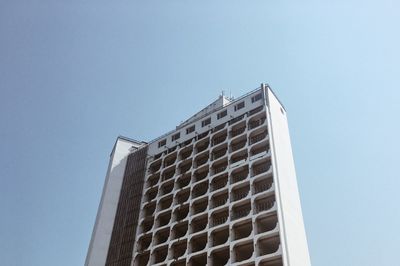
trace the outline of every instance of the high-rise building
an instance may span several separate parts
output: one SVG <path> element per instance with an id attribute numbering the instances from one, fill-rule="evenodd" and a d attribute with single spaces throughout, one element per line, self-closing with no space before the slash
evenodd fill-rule
<path id="1" fill-rule="evenodd" d="M 90 266 L 170 265 L 175 266 L 187 265 L 196 266 L 208 265 L 309 266 L 310 262 L 297 184 L 285 109 L 268 86 L 263 84 L 259 88 L 237 99 L 221 96 L 208 106 L 179 125 L 175 129 L 148 143 L 122 137 L 118 137 L 111 154 L 109 166 L 85 265 Z"/>

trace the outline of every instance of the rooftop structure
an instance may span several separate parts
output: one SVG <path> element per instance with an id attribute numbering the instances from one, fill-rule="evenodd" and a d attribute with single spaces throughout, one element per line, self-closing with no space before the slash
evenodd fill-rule
<path id="1" fill-rule="evenodd" d="M 179 125 L 173 130 L 148 143 L 118 137 L 110 157 L 109 167 L 85 265 L 128 265 L 163 265 L 173 266 L 186 265 L 197 266 L 210 265 L 309 266 L 310 262 L 299 197 L 285 109 L 267 85 L 262 84 L 259 88 L 237 99 L 228 98 L 222 95 L 214 102 Z"/>

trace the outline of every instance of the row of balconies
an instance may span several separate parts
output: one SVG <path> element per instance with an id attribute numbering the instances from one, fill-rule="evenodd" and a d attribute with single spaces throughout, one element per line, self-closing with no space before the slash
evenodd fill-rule
<path id="1" fill-rule="evenodd" d="M 223 147 L 214 153 L 211 153 L 211 157 L 215 160 L 211 165 L 207 164 L 210 162 L 209 153 L 204 153 L 194 159 L 195 164 L 193 168 L 192 160 L 186 160 L 184 161 L 176 167 L 172 166 L 160 172 L 155 173 L 148 176 L 146 186 L 148 188 L 156 185 L 160 182 L 164 182 L 171 179 L 178 174 L 178 178 L 182 178 L 193 172 L 194 182 L 210 176 L 218 174 L 226 170 L 230 165 L 230 168 L 238 166 L 248 160 L 253 160 L 262 156 L 268 155 L 270 151 L 268 142 L 262 142 L 251 147 L 249 153 L 247 149 L 243 149 L 232 154 L 227 155 L 227 148 Z"/>
<path id="2" fill-rule="evenodd" d="M 226 128 L 227 123 L 222 124 L 216 127 L 212 130 L 206 132 L 199 135 L 194 139 L 185 142 L 172 148 L 168 149 L 167 155 L 166 153 L 163 158 L 162 154 L 157 155 L 152 158 L 149 170 L 152 172 L 156 172 L 161 166 L 166 167 L 174 163 L 176 159 L 183 160 L 192 154 L 194 149 L 195 153 L 201 152 L 208 148 L 210 145 L 215 146 L 226 141 L 228 136 L 228 134 L 231 139 L 245 132 L 246 128 L 252 130 L 262 125 L 266 125 L 265 120 L 266 120 L 265 113 L 266 112 L 262 112 L 257 115 L 250 117 L 247 121 L 243 121 L 235 125 L 230 127 L 229 134 Z M 191 144 L 196 141 L 195 145 L 190 147 L 185 147 Z M 177 157 L 177 155 L 179 146 L 182 146 Z M 176 157 L 174 160 L 169 157 Z M 213 133 L 211 137 L 209 137 L 210 133 Z M 243 119 L 243 117 L 238 120 L 239 121 Z M 192 150 L 190 153 L 190 149 Z"/>
<path id="3" fill-rule="evenodd" d="M 143 261 L 141 265 L 146 265 L 149 261 L 152 265 L 171 260 L 175 261 L 187 257 L 191 258 L 204 251 L 208 252 L 209 256 L 209 264 L 214 265 L 227 265 L 249 260 L 258 258 L 259 262 L 266 256 L 270 256 L 270 260 L 275 258 L 272 255 L 281 255 L 276 254 L 279 250 L 280 245 L 278 219 L 275 211 L 266 215 L 262 215 L 254 219 L 248 219 L 231 225 L 227 225 L 211 231 L 197 234 L 189 238 L 188 235 L 188 221 L 181 222 L 172 228 L 166 228 L 158 231 L 153 234 L 151 233 L 144 235 L 138 239 L 137 253 L 142 254 L 152 254 L 151 260 Z"/>
<path id="4" fill-rule="evenodd" d="M 211 159 L 215 160 L 218 155 L 223 155 L 223 151 L 228 151 L 227 146 L 218 146 L 227 140 L 226 135 L 226 131 L 223 131 L 224 135 L 220 136 L 216 139 L 212 145 L 208 138 L 188 147 L 182 149 L 179 153 L 175 152 L 166 156 L 163 161 L 160 159 L 156 161 L 151 163 L 149 167 L 149 172 L 154 173 L 158 171 L 162 168 L 167 168 L 174 164 L 178 161 L 180 162 L 184 161 L 190 157 L 194 154 L 198 157 L 204 157 L 199 155 L 204 151 L 205 151 L 212 147 L 216 147 L 211 151 Z M 248 143 L 252 145 L 264 139 L 267 135 L 267 127 L 265 126 L 249 133 L 238 136 L 228 142 L 230 148 L 228 152 L 233 152 L 242 148 Z M 197 159 L 195 157 L 195 162 Z"/>
<path id="5" fill-rule="evenodd" d="M 148 202 L 167 195 L 176 193 L 178 194 L 183 193 L 184 189 L 187 189 L 192 192 L 192 199 L 200 196 L 208 192 L 216 191 L 222 188 L 242 181 L 250 177 L 255 178 L 260 175 L 272 174 L 272 170 L 271 163 L 269 158 L 263 158 L 265 159 L 258 160 L 251 164 L 250 169 L 248 164 L 236 168 L 231 171 L 225 172 L 227 168 L 227 164 L 217 165 L 214 170 L 214 174 L 210 177 L 209 170 L 206 166 L 193 173 L 187 173 L 180 175 L 177 179 L 169 178 L 158 185 L 158 181 L 159 176 L 154 176 L 148 180 L 154 183 L 156 184 L 145 190 L 143 202 Z M 230 180 L 228 185 L 228 179 Z"/>
<path id="6" fill-rule="evenodd" d="M 141 221 L 139 230 L 140 234 L 145 234 L 153 229 L 159 229 L 165 226 L 185 220 L 190 221 L 191 227 L 190 234 L 196 233 L 205 229 L 214 227 L 252 215 L 257 215 L 266 211 L 274 210 L 275 206 L 275 198 L 272 191 L 264 195 L 252 197 L 247 197 L 241 198 L 242 200 L 228 204 L 227 195 L 225 194 L 216 195 L 211 201 L 211 207 L 209 204 L 208 198 L 201 199 L 191 204 L 187 203 L 165 211 L 161 212 L 154 216 L 152 214 L 154 211 L 155 205 L 145 207 L 145 215 Z"/>

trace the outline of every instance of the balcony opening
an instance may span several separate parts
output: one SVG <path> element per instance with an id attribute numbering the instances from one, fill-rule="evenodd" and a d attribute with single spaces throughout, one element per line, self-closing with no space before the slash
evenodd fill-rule
<path id="1" fill-rule="evenodd" d="M 253 230 L 252 226 L 252 222 L 251 220 L 245 223 L 239 224 L 233 226 L 233 230 L 234 240 L 237 240 L 245 238 L 250 236 Z"/>
<path id="2" fill-rule="evenodd" d="M 197 157 L 196 157 L 195 161 L 196 165 L 196 167 L 199 167 L 203 165 L 208 162 L 209 158 L 209 154 L 207 153 L 203 153 L 205 154 L 202 154 Z"/>
<path id="3" fill-rule="evenodd" d="M 249 201 L 244 204 L 238 205 L 237 205 L 232 208 L 232 220 L 234 220 L 242 218 L 247 216 L 250 214 L 251 208 L 250 202 Z"/>
<path id="4" fill-rule="evenodd" d="M 192 197 L 193 199 L 204 195 L 208 192 L 208 188 L 209 186 L 207 181 L 202 183 L 201 183 L 197 185 L 193 188 L 193 193 Z"/>
<path id="5" fill-rule="evenodd" d="M 161 160 L 156 160 L 158 161 L 153 161 L 155 162 L 151 163 L 150 168 L 150 172 L 153 173 L 157 172 L 160 169 L 161 165 Z"/>
<path id="6" fill-rule="evenodd" d="M 203 234 L 199 236 L 196 236 L 192 237 L 190 242 L 191 244 L 191 253 L 193 253 L 204 250 L 207 244 L 207 233 Z"/>
<path id="7" fill-rule="evenodd" d="M 179 191 L 176 195 L 177 204 L 182 204 L 188 201 L 188 200 L 190 196 L 190 192 L 189 188 L 182 191 Z"/>
<path id="8" fill-rule="evenodd" d="M 191 147 L 187 147 L 181 150 L 180 155 L 181 160 L 184 160 L 188 158 L 192 155 L 193 151 L 193 146 L 189 146 Z"/>
<path id="9" fill-rule="evenodd" d="M 256 108 L 249 111 L 248 114 L 250 116 L 259 112 L 262 110 L 263 110 L 263 106 L 260 106 Z"/>
<path id="10" fill-rule="evenodd" d="M 183 162 L 185 163 L 180 164 L 179 168 L 179 172 L 180 174 L 184 174 L 192 168 L 192 161 L 190 160 L 187 162 Z"/>
<path id="11" fill-rule="evenodd" d="M 251 146 L 252 145 L 266 138 L 267 134 L 267 130 L 265 129 L 260 132 L 260 130 L 256 130 L 255 132 L 252 132 L 249 138 L 249 142 Z"/>
<path id="12" fill-rule="evenodd" d="M 239 150 L 245 147 L 246 143 L 247 143 L 247 139 L 245 135 L 241 137 L 239 137 L 239 138 L 232 141 L 230 147 L 231 152 L 234 152 Z"/>
<path id="13" fill-rule="evenodd" d="M 226 186 L 228 182 L 228 173 L 221 175 L 214 178 L 211 183 L 212 189 L 212 191 L 215 191 L 220 189 L 226 187 Z"/>
<path id="14" fill-rule="evenodd" d="M 146 265 L 148 264 L 150 256 L 150 252 L 145 252 L 147 253 L 140 254 L 136 257 L 135 261 L 135 265 L 139 266 Z"/>
<path id="15" fill-rule="evenodd" d="M 158 174 L 153 175 L 148 178 L 148 186 L 151 187 L 156 185 L 157 184 L 158 184 L 160 176 L 159 172 Z"/>
<path id="16" fill-rule="evenodd" d="M 191 176 L 190 173 L 188 173 L 183 175 L 182 175 L 178 178 L 177 183 L 178 188 L 181 189 L 187 186 L 187 184 L 188 186 L 191 180 Z"/>
<path id="17" fill-rule="evenodd" d="M 206 211 L 206 210 L 208 206 L 208 201 L 207 199 L 203 199 L 198 201 L 197 201 L 193 203 L 192 210 L 193 211 L 192 214 L 195 215 L 203 212 Z"/>
<path id="18" fill-rule="evenodd" d="M 278 219 L 276 214 L 273 215 L 265 217 L 259 217 L 256 219 L 257 233 L 258 234 L 259 234 L 271 231 L 271 230 L 275 229 L 278 223 Z"/>
<path id="19" fill-rule="evenodd" d="M 240 135 L 245 132 L 246 128 L 246 124 L 244 120 L 243 122 L 240 123 L 232 127 L 232 128 L 230 132 L 230 137 L 233 138 Z"/>
<path id="20" fill-rule="evenodd" d="M 153 228 L 154 221 L 154 217 L 150 217 L 152 218 L 145 219 L 142 223 L 142 232 L 145 233 L 149 231 Z"/>
<path id="21" fill-rule="evenodd" d="M 147 191 L 146 196 L 147 194 L 146 198 L 148 202 L 154 199 L 154 197 L 155 199 L 158 193 L 158 188 L 156 187 L 157 188 L 153 188 Z"/>
<path id="22" fill-rule="evenodd" d="M 194 174 L 194 181 L 195 183 L 199 181 L 203 180 L 208 177 L 209 171 L 208 167 L 204 167 L 202 168 L 197 170 Z"/>
<path id="23" fill-rule="evenodd" d="M 273 196 L 268 196 L 270 197 L 256 199 L 255 202 L 255 210 L 256 214 L 261 212 L 269 210 L 274 206 L 275 202 L 275 197 Z"/>
<path id="24" fill-rule="evenodd" d="M 247 165 L 240 168 L 235 169 L 231 174 L 231 184 L 233 184 L 241 181 L 246 179 L 248 177 L 249 171 L 248 165 Z"/>
<path id="25" fill-rule="evenodd" d="M 169 156 L 165 157 L 164 162 L 164 167 L 166 167 L 170 166 L 174 164 L 177 158 L 177 154 L 176 153 L 172 153 L 174 154 L 168 155 Z"/>
<path id="26" fill-rule="evenodd" d="M 143 236 L 143 237 L 139 239 L 138 246 L 138 251 L 141 252 L 142 252 L 149 248 L 150 245 L 152 241 L 152 237 L 151 234 L 149 235 Z"/>
<path id="27" fill-rule="evenodd" d="M 202 215 L 204 216 L 194 218 L 191 223 L 191 234 L 199 232 L 207 228 L 208 220 L 207 215 Z"/>
<path id="28" fill-rule="evenodd" d="M 184 219 L 188 216 L 189 210 L 189 205 L 183 205 L 185 206 L 181 206 L 175 209 L 174 213 L 175 217 L 175 221 L 180 221 Z"/>
<path id="29" fill-rule="evenodd" d="M 156 208 L 156 204 L 157 203 L 153 202 L 151 203 L 150 203 L 144 206 L 144 217 L 149 217 L 153 215 Z"/>
<path id="30" fill-rule="evenodd" d="M 230 257 L 229 248 L 224 248 L 224 249 L 216 251 L 214 251 L 211 255 L 212 265 L 216 265 L 221 266 L 228 265 L 228 264 Z"/>
<path id="31" fill-rule="evenodd" d="M 224 162 L 220 162 L 213 164 L 212 169 L 212 171 L 214 175 L 222 172 L 226 170 L 228 165 L 228 164 L 227 160 L 222 161 Z"/>
<path id="32" fill-rule="evenodd" d="M 216 195 L 213 195 L 211 200 L 212 204 L 212 208 L 216 208 L 222 206 L 226 204 L 228 200 L 228 192 L 226 191 L 225 193 Z"/>
<path id="33" fill-rule="evenodd" d="M 161 158 L 161 157 L 163 153 L 161 153 L 163 152 L 159 153 L 155 155 L 154 156 L 154 161 L 160 158 Z"/>
<path id="34" fill-rule="evenodd" d="M 227 222 L 229 217 L 229 213 L 228 209 L 226 209 L 224 210 L 215 212 L 211 215 L 212 225 L 213 227 L 223 224 Z"/>
<path id="35" fill-rule="evenodd" d="M 260 126 L 260 125 L 264 124 L 264 123 L 266 119 L 266 117 L 265 113 L 261 114 L 260 114 L 250 119 L 249 123 L 248 125 L 249 129 L 253 129 Z"/>
<path id="36" fill-rule="evenodd" d="M 270 169 L 271 165 L 271 161 L 269 160 L 262 160 L 264 161 L 254 163 L 252 166 L 252 176 L 256 176 L 260 174 L 265 173 Z"/>
<path id="37" fill-rule="evenodd" d="M 161 187 L 161 192 L 162 194 L 160 195 L 166 195 L 172 192 L 172 191 L 174 187 L 174 182 L 172 181 L 173 182 L 169 182 L 165 184 Z"/>
<path id="38" fill-rule="evenodd" d="M 172 255 L 174 260 L 178 259 L 179 258 L 185 254 L 187 249 L 187 241 L 185 240 L 183 240 L 173 244 L 172 247 Z"/>
<path id="39" fill-rule="evenodd" d="M 214 136 L 212 142 L 214 147 L 215 146 L 219 144 L 224 142 L 227 138 L 227 134 L 226 130 L 224 131 L 219 133 Z"/>
<path id="40" fill-rule="evenodd" d="M 227 151 L 227 144 L 223 145 L 222 147 L 218 147 L 218 148 L 213 150 L 212 153 L 212 160 L 216 160 L 220 158 L 221 158 L 226 155 Z"/>
<path id="41" fill-rule="evenodd" d="M 213 247 L 227 243 L 229 239 L 229 226 L 220 230 L 216 230 L 212 232 L 211 237 L 212 241 L 212 245 Z"/>
<path id="42" fill-rule="evenodd" d="M 166 225 L 169 224 L 169 223 L 171 219 L 171 212 L 167 212 L 167 213 L 162 214 L 158 216 L 158 227 L 161 227 Z"/>
<path id="43" fill-rule="evenodd" d="M 160 263 L 166 260 L 168 252 L 168 245 L 161 247 L 155 250 L 154 253 L 154 262 L 155 264 Z"/>
<path id="44" fill-rule="evenodd" d="M 250 190 L 250 186 L 248 182 L 244 186 L 236 187 L 232 190 L 231 199 L 232 202 L 240 200 L 246 198 L 249 194 Z"/>
<path id="45" fill-rule="evenodd" d="M 172 235 L 173 239 L 178 239 L 185 236 L 187 234 L 188 230 L 188 222 L 186 221 L 184 222 L 182 222 L 174 226 Z"/>
<path id="46" fill-rule="evenodd" d="M 231 156 L 230 163 L 233 164 L 234 164 L 241 161 L 244 162 L 247 160 L 248 156 L 247 150 L 243 150 L 241 151 L 236 153 Z"/>
<path id="47" fill-rule="evenodd" d="M 244 261 L 250 259 L 253 255 L 254 251 L 254 247 L 252 242 L 250 243 L 245 244 L 241 245 L 238 245 L 234 247 L 235 258 L 235 262 L 239 262 Z"/>
<path id="48" fill-rule="evenodd" d="M 166 197 L 160 200 L 159 205 L 160 207 L 159 211 L 165 210 L 169 208 L 172 204 L 173 200 L 173 196 L 172 195 L 167 197 Z"/>
<path id="49" fill-rule="evenodd" d="M 279 236 L 274 236 L 276 237 L 265 238 L 258 240 L 258 247 L 260 256 L 266 255 L 268 254 L 272 254 L 278 251 L 280 245 L 280 241 Z"/>
<path id="50" fill-rule="evenodd" d="M 283 262 L 281 258 L 276 260 L 270 261 L 271 260 L 267 261 L 261 261 L 259 265 L 260 266 L 283 266 Z"/>
<path id="51" fill-rule="evenodd" d="M 268 143 L 261 143 L 254 146 L 250 149 L 250 156 L 254 156 L 259 154 L 260 155 L 267 154 L 269 150 L 269 146 Z"/>
<path id="52" fill-rule="evenodd" d="M 256 194 L 267 191 L 268 190 L 272 187 L 273 181 L 272 177 L 268 178 L 264 178 L 256 180 L 253 184 L 254 190 L 254 194 Z"/>
<path id="53" fill-rule="evenodd" d="M 206 253 L 199 255 L 191 258 L 189 264 L 191 266 L 206 266 L 207 264 L 207 253 Z"/>
<path id="54" fill-rule="evenodd" d="M 169 228 L 167 229 L 161 230 L 156 233 L 155 236 L 155 245 L 157 245 L 167 242 L 167 241 L 169 238 L 170 231 Z"/>
<path id="55" fill-rule="evenodd" d="M 202 141 L 198 143 L 197 142 L 196 148 L 196 152 L 199 153 L 203 152 L 204 151 L 208 148 L 210 143 L 208 139 L 203 141 Z"/>
<path id="56" fill-rule="evenodd" d="M 167 154 L 169 154 L 175 151 L 177 147 L 177 146 L 178 145 L 174 146 L 168 149 Z"/>
<path id="57" fill-rule="evenodd" d="M 175 174 L 175 168 L 171 168 L 173 169 L 169 169 L 168 171 L 163 172 L 162 179 L 162 181 L 168 180 L 172 178 Z"/>

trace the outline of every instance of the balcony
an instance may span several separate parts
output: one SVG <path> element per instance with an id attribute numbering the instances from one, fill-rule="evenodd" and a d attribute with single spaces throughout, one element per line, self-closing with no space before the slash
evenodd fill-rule
<path id="1" fill-rule="evenodd" d="M 252 258 L 254 251 L 254 247 L 253 242 L 251 242 L 249 243 L 235 246 L 234 249 L 235 258 L 235 262 L 241 262 L 249 259 Z"/>
<path id="2" fill-rule="evenodd" d="M 156 204 L 157 203 L 153 202 L 151 203 L 150 203 L 144 206 L 144 215 L 145 219 L 147 217 L 151 217 L 153 215 L 156 208 Z"/>
<path id="3" fill-rule="evenodd" d="M 255 117 L 250 119 L 248 127 L 250 128 L 248 129 L 253 129 L 260 126 L 260 125 L 264 124 L 264 123 L 266 119 L 266 118 L 265 114 L 261 114 Z"/>
<path id="4" fill-rule="evenodd" d="M 168 169 L 168 171 L 163 172 L 162 179 L 162 181 L 168 180 L 172 178 L 175 174 L 175 168 L 171 168 L 173 169 Z"/>
<path id="5" fill-rule="evenodd" d="M 212 251 L 211 256 L 212 265 L 217 265 L 222 266 L 227 265 L 229 264 L 230 256 L 229 247 L 228 247 L 221 250 Z"/>
<path id="6" fill-rule="evenodd" d="M 260 133 L 256 133 L 252 134 L 251 135 L 249 139 L 250 145 L 252 145 L 266 138 L 267 134 L 267 130 L 265 130 Z"/>
<path id="7" fill-rule="evenodd" d="M 227 135 L 226 130 L 223 132 L 219 133 L 215 136 L 213 138 L 213 142 L 212 140 L 213 146 L 219 145 L 218 144 L 222 143 L 227 139 Z"/>
<path id="8" fill-rule="evenodd" d="M 197 217 L 192 220 L 191 225 L 191 233 L 193 234 L 199 232 L 200 232 L 206 229 L 208 222 L 207 214 L 206 214 L 199 217 Z"/>
<path id="9" fill-rule="evenodd" d="M 176 195 L 176 204 L 178 204 L 179 205 L 184 203 L 188 201 L 190 196 L 190 190 L 189 188 L 182 191 L 179 191 Z"/>
<path id="10" fill-rule="evenodd" d="M 237 240 L 249 237 L 251 234 L 253 230 L 251 219 L 250 221 L 236 225 L 233 226 L 233 240 Z"/>
<path id="11" fill-rule="evenodd" d="M 166 195 L 172 192 L 174 187 L 174 182 L 172 182 L 174 181 L 163 184 L 160 190 L 161 190 L 161 196 Z"/>
<path id="12" fill-rule="evenodd" d="M 208 199 L 201 199 L 201 200 L 194 202 L 192 206 L 192 215 L 196 215 L 202 213 L 207 210 L 208 204 Z"/>
<path id="13" fill-rule="evenodd" d="M 193 147 L 191 146 L 189 147 L 188 147 L 184 149 L 181 150 L 180 155 L 181 160 L 185 160 L 191 156 L 193 152 Z"/>
<path id="14" fill-rule="evenodd" d="M 226 186 L 228 182 L 228 174 L 224 174 L 214 178 L 211 183 L 212 192 L 220 189 Z"/>
<path id="15" fill-rule="evenodd" d="M 160 169 L 161 165 L 161 160 L 156 160 L 158 161 L 153 161 L 155 162 L 151 163 L 150 168 L 149 166 L 150 173 L 154 173 L 158 171 Z"/>
<path id="16" fill-rule="evenodd" d="M 271 163 L 270 159 L 268 159 L 264 160 L 255 162 L 252 166 L 252 177 L 265 173 L 269 171 L 271 167 Z"/>
<path id="17" fill-rule="evenodd" d="M 209 154 L 207 153 L 203 154 L 202 154 L 197 157 L 196 157 L 195 161 L 196 163 L 196 167 L 199 167 L 208 162 L 209 158 Z"/>
<path id="18" fill-rule="evenodd" d="M 150 244 L 151 244 L 152 238 L 151 234 L 149 235 L 147 235 L 140 238 L 138 242 L 138 252 L 142 252 L 149 248 Z"/>
<path id="19" fill-rule="evenodd" d="M 250 149 L 250 157 L 252 157 L 251 159 L 252 159 L 258 155 L 261 155 L 259 157 L 268 153 L 269 151 L 269 147 L 268 143 L 260 143 L 254 146 Z"/>
<path id="20" fill-rule="evenodd" d="M 258 213 L 272 209 L 272 208 L 275 204 L 275 198 L 274 196 L 270 196 L 270 197 L 258 199 L 255 200 L 255 213 L 258 214 Z"/>
<path id="21" fill-rule="evenodd" d="M 197 170 L 194 174 L 194 183 L 198 182 L 207 178 L 208 176 L 209 171 L 208 167 L 204 167 L 201 169 Z"/>
<path id="22" fill-rule="evenodd" d="M 231 138 L 233 138 L 239 135 L 240 135 L 245 132 L 246 128 L 246 126 L 244 125 L 240 125 L 242 126 L 231 130 L 230 135 Z"/>
<path id="23" fill-rule="evenodd" d="M 158 245 L 167 242 L 167 241 L 169 238 L 170 231 L 169 228 L 168 229 L 164 229 L 159 231 L 155 233 L 155 245 Z"/>
<path id="24" fill-rule="evenodd" d="M 246 137 L 244 136 L 240 137 L 239 138 L 232 141 L 230 147 L 231 152 L 234 152 L 243 148 L 244 148 L 247 142 Z"/>
<path id="25" fill-rule="evenodd" d="M 163 262 L 166 260 L 168 252 L 168 245 L 165 245 L 165 246 L 158 248 L 155 251 L 154 249 L 153 256 L 154 262 L 155 264 Z"/>
<path id="26" fill-rule="evenodd" d="M 229 227 L 225 227 L 225 228 L 217 230 L 214 230 L 211 234 L 211 238 L 212 242 L 211 242 L 213 247 L 227 243 L 229 239 Z"/>
<path id="27" fill-rule="evenodd" d="M 222 123 L 224 124 L 221 124 L 215 127 L 212 131 L 214 132 L 218 132 L 220 130 L 224 129 L 226 127 L 227 123 Z"/>
<path id="28" fill-rule="evenodd" d="M 205 251 L 205 253 L 191 257 L 191 258 L 188 265 L 195 266 L 203 266 L 207 265 L 207 254 Z"/>
<path id="29" fill-rule="evenodd" d="M 226 155 L 227 151 L 227 147 L 225 144 L 224 147 L 220 148 L 219 149 L 219 146 L 217 150 L 213 150 L 212 155 L 212 160 L 216 160 Z"/>
<path id="30" fill-rule="evenodd" d="M 147 191 L 146 194 L 146 201 L 149 202 L 156 198 L 156 197 L 158 193 L 158 188 L 156 187 L 154 188 L 153 188 Z"/>
<path id="31" fill-rule="evenodd" d="M 192 163 L 190 159 L 188 162 L 181 163 L 179 166 L 179 170 L 180 174 L 184 174 L 191 169 L 192 165 Z"/>
<path id="32" fill-rule="evenodd" d="M 181 257 L 186 253 L 187 247 L 187 241 L 185 240 L 183 240 L 176 243 L 175 243 L 171 246 L 172 252 L 172 258 L 175 260 L 179 259 Z"/>
<path id="33" fill-rule="evenodd" d="M 212 168 L 212 173 L 215 174 L 213 175 L 218 174 L 226 170 L 228 165 L 228 164 L 226 160 L 223 162 L 221 162 L 213 165 Z"/>
<path id="34" fill-rule="evenodd" d="M 267 191 L 268 190 L 272 187 L 273 181 L 272 177 L 270 178 L 266 178 L 259 180 L 255 181 L 253 185 L 254 189 L 254 194 L 256 194 Z"/>
<path id="35" fill-rule="evenodd" d="M 275 236 L 273 237 L 267 238 L 258 240 L 257 247 L 258 245 L 258 252 L 260 256 L 271 254 L 272 254 L 278 251 L 280 246 L 280 241 L 279 236 Z"/>
<path id="36" fill-rule="evenodd" d="M 221 225 L 227 222 L 229 217 L 229 212 L 227 208 L 226 210 L 215 212 L 211 215 L 212 226 L 214 227 L 220 225 Z"/>
<path id="37" fill-rule="evenodd" d="M 174 164 L 177 158 L 177 154 L 176 153 L 172 153 L 174 154 L 168 155 L 169 156 L 165 157 L 164 162 L 164 167 L 166 167 L 170 166 Z"/>
<path id="38" fill-rule="evenodd" d="M 232 220 L 236 220 L 247 216 L 249 215 L 251 210 L 251 206 L 250 203 L 246 203 L 246 204 L 238 206 L 234 206 L 232 209 Z"/>
<path id="39" fill-rule="evenodd" d="M 263 106 L 260 106 L 256 108 L 251 110 L 248 112 L 248 116 L 251 116 L 261 111 L 262 109 L 263 111 Z"/>
<path id="40" fill-rule="evenodd" d="M 278 222 L 278 219 L 276 214 L 273 215 L 265 217 L 258 217 L 256 220 L 257 232 L 255 233 L 260 234 L 274 230 L 277 226 Z"/>
<path id="41" fill-rule="evenodd" d="M 177 179 L 176 184 L 177 182 L 177 188 L 181 189 L 189 185 L 190 181 L 191 181 L 191 177 L 190 173 L 182 175 Z"/>
<path id="42" fill-rule="evenodd" d="M 169 224 L 169 223 L 171 219 L 171 213 L 169 210 L 169 212 L 161 214 L 158 216 L 157 221 L 158 227 L 161 227 L 166 225 Z"/>
<path id="43" fill-rule="evenodd" d="M 217 195 L 213 195 L 211 199 L 212 207 L 212 208 L 216 208 L 222 206 L 226 204 L 228 200 L 228 195 L 227 190 L 225 193 Z"/>
<path id="44" fill-rule="evenodd" d="M 173 200 L 172 194 L 171 196 L 165 197 L 164 198 L 160 200 L 159 205 L 159 210 L 157 211 L 162 211 L 167 209 L 171 207 Z"/>
<path id="45" fill-rule="evenodd" d="M 205 182 L 204 182 L 195 186 L 193 189 L 192 197 L 193 199 L 201 196 L 205 195 L 208 191 L 209 186 L 207 181 Z"/>
<path id="46" fill-rule="evenodd" d="M 203 141 L 202 141 L 198 143 L 197 142 L 196 149 L 197 153 L 200 153 L 204 151 L 208 148 L 210 143 L 208 139 Z"/>
<path id="47" fill-rule="evenodd" d="M 154 217 L 152 217 L 145 219 L 142 223 L 141 227 L 142 229 L 142 233 L 145 233 L 149 231 L 153 228 L 154 222 Z"/>
<path id="48" fill-rule="evenodd" d="M 206 233 L 199 236 L 192 237 L 190 241 L 190 249 L 191 253 L 193 253 L 201 251 L 205 249 L 207 245 L 207 233 Z"/>
<path id="49" fill-rule="evenodd" d="M 240 168 L 234 170 L 236 171 L 232 171 L 231 176 L 231 184 L 233 184 L 241 181 L 247 178 L 249 174 L 249 169 L 247 165 Z"/>
<path id="50" fill-rule="evenodd" d="M 182 222 L 174 226 L 172 230 L 172 239 L 178 239 L 183 237 L 187 235 L 188 229 L 188 222 L 186 221 L 184 222 Z"/>
<path id="51" fill-rule="evenodd" d="M 229 125 L 232 125 L 242 120 L 243 120 L 243 119 L 245 116 L 245 114 L 242 115 L 232 119 L 229 121 Z"/>
<path id="52" fill-rule="evenodd" d="M 149 251 L 138 255 L 135 259 L 135 266 L 147 265 L 149 261 L 150 255 Z"/>
<path id="53" fill-rule="evenodd" d="M 245 198 L 249 195 L 250 189 L 250 185 L 248 184 L 244 185 L 246 186 L 242 186 L 238 188 L 233 189 L 232 191 L 232 195 L 231 200 L 232 202 L 240 200 Z"/>
<path id="54" fill-rule="evenodd" d="M 188 217 L 189 211 L 189 205 L 187 204 L 188 205 L 181 206 L 175 209 L 174 212 L 174 221 L 178 221 L 178 222 L 183 220 Z"/>
<path id="55" fill-rule="evenodd" d="M 236 153 L 232 155 L 230 160 L 230 164 L 233 165 L 232 167 L 240 162 L 243 162 L 247 160 L 248 156 L 247 150 L 243 150 L 241 151 Z"/>
<path id="56" fill-rule="evenodd" d="M 154 185 L 158 184 L 160 178 L 160 174 L 158 173 L 159 174 L 152 175 L 149 177 L 147 182 L 148 186 L 149 187 L 156 186 Z"/>

